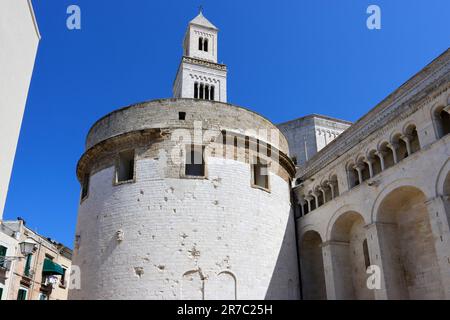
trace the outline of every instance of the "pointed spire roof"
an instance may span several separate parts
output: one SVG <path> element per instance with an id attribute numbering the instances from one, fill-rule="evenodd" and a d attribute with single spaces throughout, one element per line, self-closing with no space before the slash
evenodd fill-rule
<path id="1" fill-rule="evenodd" d="M 203 16 L 202 10 L 201 9 L 199 13 L 192 21 L 191 19 L 190 24 L 192 24 L 209 28 L 216 30 L 218 30 L 218 28 L 211 23 L 207 18 Z"/>

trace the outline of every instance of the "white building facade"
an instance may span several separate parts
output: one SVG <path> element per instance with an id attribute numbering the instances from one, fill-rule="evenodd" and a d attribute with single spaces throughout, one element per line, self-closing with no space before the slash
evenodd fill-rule
<path id="1" fill-rule="evenodd" d="M 40 36 L 33 10 L 31 0 L 1 0 L 0 5 L 0 41 L 1 45 L 0 56 L 0 102 L 0 221 L 2 218 L 12 169 L 25 106 Z"/>
<path id="2" fill-rule="evenodd" d="M 450 51 L 447 50 L 344 132 L 307 162 L 297 173 L 297 185 L 293 188 L 298 204 L 297 219 L 303 299 L 450 299 L 450 234 L 449 230 L 450 214 L 450 114 Z"/>

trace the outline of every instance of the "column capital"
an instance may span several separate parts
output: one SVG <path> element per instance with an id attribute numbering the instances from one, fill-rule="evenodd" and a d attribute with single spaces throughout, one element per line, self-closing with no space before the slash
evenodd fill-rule
<path id="1" fill-rule="evenodd" d="M 374 153 L 381 158 L 385 158 L 384 157 L 386 154 L 386 152 L 384 151 L 379 150 Z"/>
<path id="2" fill-rule="evenodd" d="M 414 137 L 410 134 L 404 134 L 399 137 L 406 142 L 408 142 L 412 140 L 413 138 Z"/>
<path id="3" fill-rule="evenodd" d="M 400 145 L 396 142 L 391 142 L 386 145 L 392 150 L 395 151 L 399 146 Z"/>

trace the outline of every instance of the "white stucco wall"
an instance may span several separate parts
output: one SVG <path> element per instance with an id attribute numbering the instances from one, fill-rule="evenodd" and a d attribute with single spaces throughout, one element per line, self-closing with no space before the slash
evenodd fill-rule
<path id="1" fill-rule="evenodd" d="M 1 0 L 0 5 L 0 41 L 1 45 L 0 56 L 0 167 L 0 220 L 2 217 L 13 163 L 23 115 L 40 36 L 37 27 L 31 5 L 31 1 L 25 0 Z"/>
<path id="2" fill-rule="evenodd" d="M 256 299 L 272 298 L 281 299 L 298 298 L 298 278 L 293 215 L 289 203 L 289 186 L 287 182 L 274 174 L 270 175 L 271 193 L 250 187 L 251 166 L 237 161 L 209 158 L 207 162 L 209 179 L 203 180 L 181 179 L 162 179 L 161 174 L 166 160 L 144 159 L 137 161 L 137 182 L 113 187 L 111 183 L 115 167 L 105 169 L 91 176 L 89 197 L 80 205 L 78 219 L 79 249 L 75 251 L 74 263 L 81 268 L 81 290 L 72 290 L 69 298 L 76 299 Z M 124 240 L 119 243 L 116 239 L 116 233 L 119 229 L 124 231 Z M 290 294 L 287 289 L 290 281 L 296 286 Z M 135 270 L 143 271 L 140 277 Z M 199 277 L 204 277 L 203 284 Z"/>

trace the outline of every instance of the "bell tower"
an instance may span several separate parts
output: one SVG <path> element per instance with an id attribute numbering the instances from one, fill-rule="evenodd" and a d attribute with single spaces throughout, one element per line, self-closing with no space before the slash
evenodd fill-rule
<path id="1" fill-rule="evenodd" d="M 203 14 L 201 9 L 199 13 L 189 24 L 183 42 L 183 55 L 173 87 L 173 96 L 176 98 L 187 98 L 211 100 L 227 102 L 226 83 L 227 73 L 227 69 L 225 65 L 217 63 L 218 59 L 218 30 Z"/>

